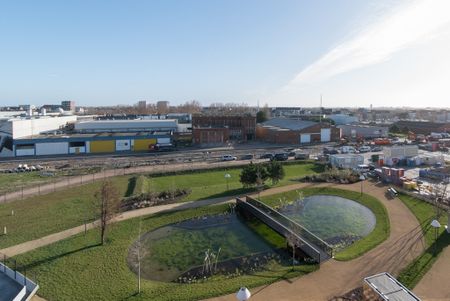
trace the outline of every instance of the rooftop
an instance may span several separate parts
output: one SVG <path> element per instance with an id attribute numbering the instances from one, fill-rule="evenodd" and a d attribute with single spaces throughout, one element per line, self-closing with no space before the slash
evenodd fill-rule
<path id="1" fill-rule="evenodd" d="M 317 124 L 317 122 L 301 120 L 290 119 L 286 118 L 274 118 L 262 123 L 263 127 L 271 127 L 286 130 L 301 130 L 312 126 Z"/>
<path id="2" fill-rule="evenodd" d="M 372 289 L 378 293 L 383 300 L 406 301 L 420 301 L 420 299 L 416 296 L 404 286 L 396 279 L 388 273 L 381 273 L 376 275 L 365 278 L 364 280 Z"/>

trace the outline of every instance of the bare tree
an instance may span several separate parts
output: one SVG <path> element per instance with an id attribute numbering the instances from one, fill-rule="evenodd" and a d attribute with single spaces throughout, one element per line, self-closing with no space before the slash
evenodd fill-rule
<path id="1" fill-rule="evenodd" d="M 439 219 L 445 210 L 445 208 L 449 206 L 446 204 L 447 198 L 447 185 L 444 181 L 440 183 L 435 183 L 431 185 L 432 189 L 432 201 L 434 202 L 436 213 L 436 219 Z"/>
<path id="2" fill-rule="evenodd" d="M 101 244 L 103 245 L 106 240 L 106 235 L 107 227 L 109 223 L 116 213 L 119 212 L 120 205 L 120 201 L 119 194 L 117 190 L 110 181 L 104 181 L 99 191 L 95 195 L 97 208 L 100 220 L 100 224 Z"/>
<path id="3" fill-rule="evenodd" d="M 287 243 L 292 249 L 292 270 L 294 269 L 295 263 L 295 251 L 297 243 L 297 238 L 291 233 L 286 236 Z"/>

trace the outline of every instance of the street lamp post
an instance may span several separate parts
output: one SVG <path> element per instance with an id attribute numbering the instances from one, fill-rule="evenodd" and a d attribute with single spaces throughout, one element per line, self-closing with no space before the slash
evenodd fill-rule
<path id="1" fill-rule="evenodd" d="M 224 177 L 225 177 L 226 181 L 227 188 L 227 192 L 229 189 L 229 180 L 231 177 L 232 176 L 228 173 L 226 173 Z"/>
<path id="2" fill-rule="evenodd" d="M 249 299 L 251 296 L 251 294 L 249 290 L 245 287 L 241 287 L 239 291 L 237 292 L 236 296 L 237 300 L 241 301 L 245 301 Z"/>
<path id="3" fill-rule="evenodd" d="M 363 191 L 363 183 L 365 179 L 364 175 L 360 175 L 359 179 L 361 182 L 361 190 L 360 193 L 362 197 Z"/>
<path id="4" fill-rule="evenodd" d="M 431 223 L 431 225 L 435 230 L 435 240 L 434 255 L 436 255 L 437 249 L 437 242 L 438 234 L 438 230 L 441 226 L 441 225 L 438 220 L 434 219 Z"/>

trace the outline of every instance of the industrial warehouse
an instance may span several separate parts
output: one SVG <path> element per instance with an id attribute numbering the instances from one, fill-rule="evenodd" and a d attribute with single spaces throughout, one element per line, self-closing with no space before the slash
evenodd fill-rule
<path id="1" fill-rule="evenodd" d="M 78 121 L 76 116 L 69 116 L 53 117 L 43 116 L 39 118 L 17 119 L 11 119 L 1 122 L 0 127 L 2 137 L 0 141 L 0 155 L 4 157 L 37 156 L 80 154 L 144 152 L 172 147 L 174 133 L 178 131 L 177 120 L 168 119 L 162 120 L 104 120 Z"/>

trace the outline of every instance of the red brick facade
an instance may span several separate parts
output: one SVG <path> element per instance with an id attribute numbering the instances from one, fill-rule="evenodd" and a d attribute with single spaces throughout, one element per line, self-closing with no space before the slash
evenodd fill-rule
<path id="1" fill-rule="evenodd" d="M 206 116 L 194 115 L 192 118 L 192 126 L 193 130 L 194 144 L 217 144 L 224 143 L 231 140 L 240 141 L 254 140 L 255 138 L 256 117 L 250 116 Z"/>
<path id="2" fill-rule="evenodd" d="M 310 134 L 310 143 L 321 143 L 321 129 L 330 128 L 330 126 L 325 124 L 319 124 L 300 130 L 294 131 L 294 130 L 271 128 L 258 125 L 256 129 L 256 139 L 266 142 L 278 144 L 300 144 L 300 140 L 301 134 Z M 339 141 L 340 137 L 340 129 L 335 127 L 331 127 L 331 135 L 330 137 L 331 141 Z"/>

